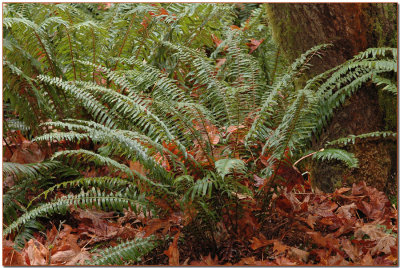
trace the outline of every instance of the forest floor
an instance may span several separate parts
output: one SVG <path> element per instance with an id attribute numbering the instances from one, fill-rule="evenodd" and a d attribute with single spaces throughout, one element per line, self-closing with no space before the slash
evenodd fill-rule
<path id="1" fill-rule="evenodd" d="M 279 195 L 274 195 L 272 205 L 266 214 L 256 217 L 257 211 L 249 209 L 243 212 L 242 217 L 234 219 L 236 229 L 221 222 L 217 224 L 215 233 L 196 236 L 190 226 L 184 224 L 188 217 L 177 211 L 172 211 L 160 218 L 152 218 L 151 215 L 137 214 L 130 210 L 126 210 L 122 213 L 106 212 L 93 209 L 70 208 L 66 215 L 54 215 L 44 223 L 46 231 L 34 233 L 34 238 L 26 242 L 21 252 L 14 249 L 13 235 L 3 238 L 3 265 L 71 265 L 82 264 L 98 255 L 97 250 L 111 246 L 115 246 L 122 241 L 153 235 L 162 238 L 166 233 L 170 239 L 162 240 L 156 248 L 142 258 L 138 265 L 199 265 L 203 266 L 228 265 L 386 265 L 398 265 L 397 209 L 384 193 L 368 186 L 363 182 L 338 189 L 332 193 L 315 192 L 311 188 L 308 181 L 304 180 L 293 185 L 291 190 L 282 190 Z M 92 169 L 87 172 L 87 176 L 101 175 L 102 171 Z M 250 209 L 256 200 L 249 196 L 243 196 L 248 202 Z M 65 194 L 57 191 L 55 196 Z M 34 197 L 34 193 L 26 198 Z"/>

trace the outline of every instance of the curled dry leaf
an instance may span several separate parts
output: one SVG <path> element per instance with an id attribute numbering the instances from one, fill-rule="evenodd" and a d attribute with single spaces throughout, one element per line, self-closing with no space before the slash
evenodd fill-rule
<path id="1" fill-rule="evenodd" d="M 362 239 L 364 235 L 368 235 L 371 240 L 377 240 L 386 236 L 387 235 L 382 229 L 378 228 L 377 223 L 371 223 L 367 224 L 364 224 L 354 232 L 354 234 L 355 238 L 360 239 Z"/>
<path id="2" fill-rule="evenodd" d="M 27 265 L 47 265 L 48 261 L 49 251 L 45 246 L 35 239 L 32 239 L 28 241 L 28 242 L 25 246 L 24 250 L 23 251 L 23 255 L 25 258 Z"/>
<path id="3" fill-rule="evenodd" d="M 169 260 L 169 265 L 175 266 L 179 266 L 179 254 L 178 245 L 177 245 L 180 233 L 180 231 L 178 231 L 178 232 L 174 237 L 174 239 L 168 250 L 165 250 L 164 253 L 165 254 L 168 256 Z"/>
<path id="4" fill-rule="evenodd" d="M 273 243 L 274 245 L 273 250 L 277 252 L 277 254 L 283 253 L 284 252 L 289 249 L 290 249 L 290 247 L 281 243 L 277 240 L 276 239 Z"/>
<path id="5" fill-rule="evenodd" d="M 346 253 L 353 261 L 354 262 L 358 262 L 360 254 L 355 246 L 347 239 L 343 239 L 342 241 L 341 239 L 341 244 L 343 249 Z"/>
<path id="6" fill-rule="evenodd" d="M 22 266 L 27 265 L 23 257 L 20 252 L 16 251 L 13 247 L 14 243 L 12 241 L 6 240 L 3 239 L 3 265 L 8 266 Z"/>
<path id="7" fill-rule="evenodd" d="M 250 249 L 257 250 L 259 248 L 264 247 L 266 246 L 274 243 L 274 240 L 267 240 L 264 235 L 260 234 L 259 238 L 255 237 L 253 237 L 251 241 L 252 243 L 250 247 L 252 248 Z"/>
<path id="8" fill-rule="evenodd" d="M 340 217 L 348 219 L 353 218 L 351 217 L 355 215 L 355 213 L 354 213 L 357 208 L 356 204 L 353 203 L 351 204 L 339 207 L 336 212 L 338 213 L 336 214 Z"/>
<path id="9" fill-rule="evenodd" d="M 375 247 L 371 249 L 371 255 L 374 255 L 381 252 L 386 254 L 390 254 L 391 252 L 391 247 L 396 247 L 397 244 L 396 239 L 396 238 L 389 234 L 387 234 L 387 235 L 379 239 L 376 246 Z"/>
<path id="10" fill-rule="evenodd" d="M 280 256 L 275 259 L 277 260 L 275 260 L 278 265 L 283 266 L 290 266 L 297 265 L 297 263 L 292 261 L 289 259 L 283 256 Z"/>
<path id="11" fill-rule="evenodd" d="M 200 261 L 194 261 L 190 263 L 190 265 L 199 266 L 214 266 L 219 265 L 218 260 L 218 256 L 215 256 L 214 259 L 210 256 L 212 255 L 210 254 L 206 256 L 202 256 Z"/>
<path id="12" fill-rule="evenodd" d="M 288 253 L 289 257 L 291 257 L 303 262 L 306 263 L 308 260 L 310 253 L 306 251 L 302 250 L 299 249 L 294 247 L 290 247 Z"/>

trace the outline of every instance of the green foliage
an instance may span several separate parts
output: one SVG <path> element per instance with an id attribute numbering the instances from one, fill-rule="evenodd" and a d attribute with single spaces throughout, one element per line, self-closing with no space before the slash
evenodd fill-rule
<path id="1" fill-rule="evenodd" d="M 231 217 L 230 211 L 233 206 L 239 214 L 245 203 L 238 194 L 250 196 L 258 189 L 242 181 L 251 181 L 253 174 L 262 176 L 270 170 L 269 186 L 274 187 L 281 183 L 274 180 L 282 162 L 304 155 L 310 148 L 312 138 L 319 136 L 338 107 L 364 84 L 371 81 L 382 86 L 382 90 L 394 93 L 394 76 L 397 72 L 397 50 L 389 48 L 369 49 L 343 64 L 310 79 L 301 88 L 298 83 L 313 57 L 322 57 L 327 45 L 315 46 L 298 58 L 286 71 L 263 19 L 263 6 L 254 10 L 241 27 L 230 27 L 236 19 L 233 6 L 226 4 L 113 4 L 109 9 L 95 12 L 97 5 L 65 4 L 44 6 L 35 4 L 9 4 L 5 11 L 4 34 L 5 99 L 31 129 L 43 127 L 49 131 L 35 138 L 36 142 L 66 142 L 77 144 L 90 141 L 90 148 L 68 149 L 55 153 L 52 158 L 73 168 L 77 173 L 52 183 L 30 205 L 26 212 L 4 229 L 3 236 L 12 233 L 36 218 L 66 212 L 71 205 L 117 211 L 131 206 L 135 211 L 151 211 L 154 217 L 161 217 L 164 213 L 154 200 L 162 200 L 177 211 L 192 207 L 198 212 L 193 222 L 204 232 L 214 233 L 216 223 L 222 219 Z M 140 257 L 153 249 L 157 245 L 150 239 L 127 242 L 105 251 L 93 264 L 124 264 L 129 261 L 138 262 Z M 358 163 L 353 154 L 338 149 L 328 148 L 313 155 L 315 160 L 341 160 L 350 168 L 356 167 Z M 43 163 L 23 166 L 8 163 L 4 168 L 7 174 L 35 177 L 42 168 L 49 169 L 52 165 Z M 106 176 L 84 178 L 79 172 L 88 165 L 108 167 Z M 332 141 L 329 145 L 345 144 L 358 138 L 393 135 L 389 133 L 370 133 Z M 255 38 L 262 42 L 251 54 L 248 41 Z M 264 170 L 256 162 L 263 156 L 269 160 Z M 52 199 L 55 191 L 68 190 L 68 195 Z M 141 172 L 129 166 L 131 162 L 140 164 Z M 20 109 L 26 104 L 27 112 Z"/>
<path id="2" fill-rule="evenodd" d="M 373 138 L 396 138 L 398 134 L 390 131 L 378 131 L 376 132 L 372 132 L 359 135 L 350 135 L 347 137 L 342 138 L 332 141 L 328 142 L 327 145 L 340 145 L 355 144 L 356 140 L 360 139 Z"/>
<path id="3" fill-rule="evenodd" d="M 93 259 L 88 265 L 131 265 L 137 263 L 141 261 L 141 257 L 145 255 L 154 249 L 158 245 L 154 240 L 154 235 L 146 238 L 138 238 L 132 241 L 127 241 L 122 243 L 115 247 L 110 247 L 100 252 L 100 256 Z"/>
<path id="4" fill-rule="evenodd" d="M 326 149 L 319 151 L 315 154 L 313 156 L 314 159 L 321 160 L 339 160 L 343 162 L 350 168 L 357 168 L 358 166 L 358 162 L 357 158 L 355 158 L 354 154 L 340 149 L 334 149 L 330 148 L 332 149 Z"/>
<path id="5" fill-rule="evenodd" d="M 243 160 L 239 159 L 221 159 L 215 162 L 215 166 L 216 170 L 221 177 L 223 178 L 228 174 L 234 172 L 242 173 L 242 174 L 246 172 L 247 168 L 246 169 L 246 165 Z"/>
<path id="6" fill-rule="evenodd" d="M 134 191 L 127 190 L 113 193 L 114 192 L 109 192 L 101 191 L 93 187 L 91 190 L 76 195 L 72 194 L 58 198 L 51 202 L 46 203 L 30 210 L 15 221 L 3 231 L 3 235 L 6 235 L 17 229 L 31 220 L 41 216 L 51 215 L 56 213 L 61 214 L 65 214 L 71 205 L 82 207 L 94 207 L 105 210 L 117 211 L 121 211 L 125 208 L 131 207 L 134 212 L 147 211 L 146 202 L 143 195 L 138 194 Z"/>

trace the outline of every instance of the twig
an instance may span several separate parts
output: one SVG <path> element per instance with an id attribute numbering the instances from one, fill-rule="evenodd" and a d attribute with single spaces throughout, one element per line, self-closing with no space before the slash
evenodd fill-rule
<path id="1" fill-rule="evenodd" d="M 297 164 L 302 160 L 315 154 L 319 152 L 325 151 L 324 150 L 324 148 L 323 148 L 318 151 L 316 151 L 312 153 L 306 155 L 297 160 L 293 165 L 294 168 L 296 165 Z"/>
<path id="2" fill-rule="evenodd" d="M 64 221 L 60 221 L 59 227 L 58 227 L 56 236 L 55 237 L 49 247 L 52 247 L 50 248 L 49 249 L 49 254 L 48 265 L 50 265 L 51 261 L 51 250 L 54 246 L 54 243 L 57 239 L 59 235 L 62 225 L 65 221 L 64 219 Z"/>

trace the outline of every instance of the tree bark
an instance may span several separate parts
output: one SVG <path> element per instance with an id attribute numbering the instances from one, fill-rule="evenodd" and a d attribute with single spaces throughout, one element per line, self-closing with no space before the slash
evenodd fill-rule
<path id="1" fill-rule="evenodd" d="M 280 3 L 278 4 L 267 4 L 266 8 L 270 26 L 275 40 L 281 48 L 288 60 L 292 61 L 313 46 L 324 43 L 332 43 L 333 47 L 326 52 L 322 59 L 316 58 L 311 61 L 312 67 L 306 75 L 306 79 L 345 62 L 358 53 L 370 47 L 386 46 L 397 47 L 397 5 L 392 3 L 373 4 L 369 3 L 293 4 Z M 311 175 L 316 186 L 324 191 L 330 191 L 344 183 L 350 183 L 362 180 L 379 189 L 384 190 L 392 173 L 396 171 L 396 142 L 378 140 L 364 140 L 346 148 L 354 153 L 359 160 L 360 168 L 352 170 L 347 170 L 339 163 L 335 162 L 313 163 L 311 167 Z M 374 85 L 364 85 L 335 112 L 333 118 L 319 138 L 313 145 L 313 149 L 317 150 L 321 148 L 325 142 L 350 135 L 354 135 L 387 129 L 396 131 L 396 125 L 387 125 L 387 117 L 396 112 L 396 102 L 392 103 L 390 107 L 381 107 L 384 98 Z"/>

